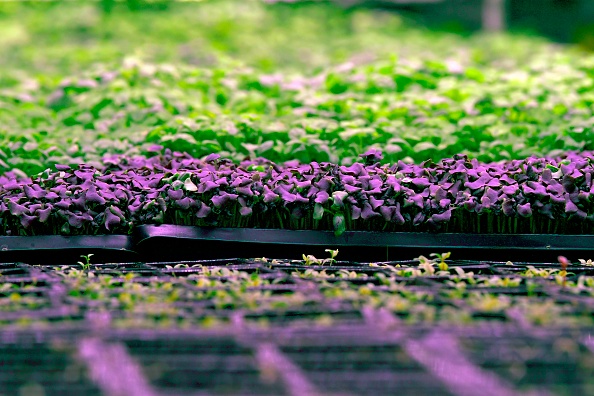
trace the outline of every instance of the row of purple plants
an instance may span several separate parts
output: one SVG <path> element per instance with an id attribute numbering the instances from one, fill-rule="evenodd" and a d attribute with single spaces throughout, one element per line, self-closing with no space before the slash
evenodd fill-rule
<path id="1" fill-rule="evenodd" d="M 83 234 L 128 233 L 136 224 L 169 224 L 203 226 L 334 230 L 337 236 L 347 230 L 465 232 L 477 233 L 590 233 L 594 231 L 593 185 L 592 181 L 594 152 L 571 153 L 555 158 L 531 158 L 498 163 L 481 163 L 463 156 L 415 165 L 405 163 L 381 164 L 381 151 L 371 150 L 361 156 L 364 161 L 348 166 L 315 162 L 304 164 L 293 161 L 280 165 L 261 159 L 249 160 L 236 164 L 215 154 L 199 159 L 167 150 L 162 154 L 149 158 L 129 158 L 118 156 L 106 159 L 102 170 L 83 164 L 76 169 L 63 165 L 56 166 L 56 171 L 47 170 L 32 178 L 20 180 L 9 174 L 0 177 L 0 229 L 4 235 Z"/>

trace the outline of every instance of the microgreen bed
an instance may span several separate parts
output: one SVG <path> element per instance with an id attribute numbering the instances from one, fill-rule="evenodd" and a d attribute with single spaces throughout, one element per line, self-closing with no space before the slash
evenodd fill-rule
<path id="1" fill-rule="evenodd" d="M 169 152 L 149 158 L 114 157 L 100 170 L 84 164 L 73 169 L 66 165 L 57 165 L 58 171 L 47 171 L 26 180 L 4 177 L 0 178 L 0 223 L 5 235 L 128 233 L 134 225 L 163 223 L 180 225 L 334 230 L 338 236 L 346 230 L 436 231 L 488 233 L 591 233 L 594 213 L 591 203 L 593 166 L 591 153 L 573 153 L 557 158 L 532 158 L 501 163 L 484 164 L 463 156 L 415 165 L 403 163 L 380 165 L 381 154 L 379 150 L 371 150 L 361 155 L 365 161 L 348 166 L 314 162 L 306 164 L 292 161 L 280 166 L 263 159 L 244 161 L 238 165 L 213 153 L 201 161 L 180 153 Z"/>
<path id="2" fill-rule="evenodd" d="M 349 165 L 370 148 L 382 148 L 387 162 L 439 160 L 461 153 L 485 162 L 560 155 L 565 151 L 594 149 L 591 126 L 594 65 L 592 57 L 525 37 L 477 37 L 469 39 L 405 28 L 396 17 L 368 12 L 343 13 L 324 6 L 303 6 L 299 12 L 284 13 L 246 1 L 243 18 L 229 19 L 238 12 L 224 2 L 192 7 L 174 5 L 169 17 L 186 28 L 180 40 L 190 41 L 192 34 L 211 37 L 211 47 L 230 47 L 226 54 L 211 48 L 212 63 L 191 58 L 206 55 L 198 50 L 181 46 L 173 37 L 168 41 L 155 17 L 144 13 L 128 15 L 143 33 L 136 43 L 138 58 L 123 56 L 132 51 L 122 42 L 115 48 L 100 41 L 91 42 L 67 29 L 54 33 L 72 45 L 60 55 L 47 41 L 46 32 L 37 30 L 34 9 L 6 10 L 4 18 L 19 26 L 5 33 L 9 44 L 1 55 L 8 60 L 0 69 L 0 170 L 32 175 L 56 164 L 99 163 L 106 154 L 149 155 L 153 143 L 200 158 L 214 152 L 237 163 L 248 157 L 262 156 L 279 163 L 290 160 L 328 162 Z M 122 14 L 116 13 L 101 22 L 93 18 L 93 8 L 72 6 L 46 9 L 85 31 L 88 22 L 100 37 L 107 37 Z M 235 42 L 233 34 L 259 42 L 267 38 L 281 48 Z M 296 61 L 295 52 L 309 45 L 305 64 Z M 343 41 L 350 28 L 350 39 L 362 41 L 346 50 Z M 311 37 L 325 34 L 326 48 Z M 176 48 L 181 55 L 159 53 L 167 48 Z M 216 36 L 228 29 L 226 44 Z M 162 43 L 157 49 L 143 42 Z M 60 64 L 59 73 L 52 67 L 54 60 Z M 43 56 L 46 63 L 43 68 L 37 56 Z M 294 60 L 283 64 L 276 57 Z M 296 26 L 303 34 L 290 34 Z M 69 70 L 84 65 L 86 70 Z M 97 50 L 89 55 L 87 46 Z"/>
<path id="3" fill-rule="evenodd" d="M 591 330 L 593 323 L 594 268 L 590 259 L 571 264 L 563 256 L 556 263 L 495 262 L 486 249 L 482 261 L 450 261 L 449 254 L 375 263 L 336 261 L 337 249 L 324 260 L 308 254 L 303 243 L 293 243 L 291 253 L 304 246 L 303 258 L 141 262 L 158 249 L 151 259 L 218 256 L 204 250 L 211 246 L 257 245 L 257 238 L 224 244 L 207 233 L 216 226 L 222 235 L 227 229 L 328 230 L 324 238 L 343 241 L 343 255 L 356 249 L 368 262 L 372 252 L 349 245 L 348 231 L 570 235 L 560 245 L 550 244 L 532 258 L 569 246 L 582 252 L 589 236 L 572 245 L 572 234 L 594 234 L 594 57 L 532 38 L 511 35 L 476 35 L 468 38 L 409 27 L 399 16 L 369 10 L 342 10 L 320 2 L 266 5 L 259 1 L 210 0 L 192 4 L 134 1 L 0 3 L 0 387 L 21 394 L 136 394 L 137 395 L 196 393 L 197 388 L 209 394 L 594 394 Z M 140 262 L 96 263 L 88 252 L 77 265 L 68 261 L 83 247 Z M 402 257 L 402 245 L 380 246 L 387 257 Z M 201 233 L 147 225 L 199 226 Z M 37 256 L 23 254 L 23 246 L 44 247 Z M 58 257 L 48 257 L 61 246 L 68 248 Z M 534 239 L 516 244 L 534 249 Z M 185 244 L 199 233 L 201 244 Z"/>

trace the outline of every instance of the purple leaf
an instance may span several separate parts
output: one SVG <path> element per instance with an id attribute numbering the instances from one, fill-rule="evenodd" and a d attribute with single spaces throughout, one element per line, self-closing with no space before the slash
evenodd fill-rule
<path id="1" fill-rule="evenodd" d="M 440 186 L 437 186 L 433 185 L 436 187 L 433 192 L 432 194 L 437 202 L 438 201 L 439 201 L 446 198 L 447 196 L 447 194 L 445 190 Z"/>
<path id="2" fill-rule="evenodd" d="M 418 207 L 421 209 L 425 208 L 424 207 L 424 199 L 422 195 L 420 194 L 416 194 L 411 197 L 410 197 L 405 200 L 405 207 L 413 205 Z"/>
<path id="3" fill-rule="evenodd" d="M 220 158 L 220 155 L 214 153 L 209 155 L 203 160 L 206 162 L 214 162 Z"/>
<path id="4" fill-rule="evenodd" d="M 46 191 L 41 189 L 38 185 L 33 185 L 39 189 L 37 190 L 27 185 L 23 185 L 23 189 L 27 198 L 32 199 L 40 199 L 46 196 L 47 192 Z"/>
<path id="5" fill-rule="evenodd" d="M 362 209 L 357 206 L 351 206 L 351 218 L 352 220 L 356 220 L 360 218 L 362 214 Z"/>
<path id="6" fill-rule="evenodd" d="M 264 203 L 270 203 L 276 201 L 279 197 L 280 196 L 270 190 L 268 186 L 264 186 L 264 200 L 263 198 Z"/>
<path id="7" fill-rule="evenodd" d="M 503 193 L 509 196 L 512 196 L 516 194 L 519 189 L 518 185 L 507 185 L 509 186 L 504 186 L 502 189 Z"/>
<path id="8" fill-rule="evenodd" d="M 210 213 L 212 209 L 207 205 L 203 203 L 201 203 L 201 205 L 199 209 L 196 214 L 196 217 L 199 218 L 206 218 Z"/>
<path id="9" fill-rule="evenodd" d="M 344 185 L 344 189 L 347 193 L 352 194 L 356 193 L 360 191 L 362 190 L 360 189 L 362 188 L 353 186 L 346 184 Z"/>
<path id="10" fill-rule="evenodd" d="M 400 181 L 393 175 L 388 175 L 386 179 L 386 184 L 391 187 L 394 191 L 394 193 L 396 193 L 400 192 L 401 188 Z"/>
<path id="11" fill-rule="evenodd" d="M 521 205 L 517 205 L 517 209 L 518 213 L 521 217 L 529 217 L 532 215 L 532 211 L 530 203 L 528 203 Z"/>
<path id="12" fill-rule="evenodd" d="M 214 207 L 219 208 L 225 204 L 229 199 L 228 193 L 220 192 L 220 195 L 216 195 L 212 197 L 211 201 L 213 202 Z"/>
<path id="13" fill-rule="evenodd" d="M 182 198 L 184 194 L 183 191 L 184 190 L 178 189 L 180 190 L 175 190 L 170 188 L 170 189 L 167 190 L 167 194 L 169 198 L 175 201 L 176 201 Z"/>
<path id="14" fill-rule="evenodd" d="M 436 223 L 448 222 L 451 218 L 452 210 L 450 209 L 440 214 L 434 214 L 431 216 L 431 220 Z"/>
<path id="15" fill-rule="evenodd" d="M 250 196 L 250 197 L 254 195 L 254 193 L 249 186 L 241 186 L 236 188 L 237 193 L 241 194 L 245 196 Z"/>
<path id="16" fill-rule="evenodd" d="M 86 208 L 86 203 L 85 194 L 83 193 L 78 197 L 71 200 L 72 203 L 76 209 L 81 209 L 79 210 L 84 211 L 88 208 Z"/>
<path id="17" fill-rule="evenodd" d="M 565 190 L 564 191 L 563 185 L 558 182 L 554 180 L 546 187 L 546 191 L 552 194 L 559 196 L 563 194 Z"/>
<path id="18" fill-rule="evenodd" d="M 375 149 L 370 149 L 364 153 L 359 156 L 364 159 L 366 164 L 373 164 L 378 162 L 382 160 L 383 159 L 383 155 L 381 150 Z"/>
<path id="19" fill-rule="evenodd" d="M 251 214 L 252 214 L 253 210 L 251 207 L 246 207 L 244 206 L 240 208 L 239 212 L 241 216 L 247 216 Z"/>
<path id="20" fill-rule="evenodd" d="M 550 169 L 546 168 L 542 171 L 541 176 L 541 180 L 544 182 L 550 182 L 553 178 L 552 172 Z"/>
<path id="21" fill-rule="evenodd" d="M 327 177 L 325 177 L 321 179 L 317 182 L 313 184 L 322 191 L 328 191 L 331 187 L 333 184 L 333 182 Z"/>
<path id="22" fill-rule="evenodd" d="M 51 213 L 53 207 L 49 206 L 47 208 L 43 209 L 38 209 L 36 212 L 39 222 L 44 223 L 47 221 Z"/>
<path id="23" fill-rule="evenodd" d="M 70 208 L 70 200 L 68 199 L 64 199 L 64 200 L 56 202 L 54 205 L 56 207 L 60 209 L 67 210 L 71 209 Z"/>
<path id="24" fill-rule="evenodd" d="M 22 189 L 22 186 L 14 180 L 10 180 L 2 186 L 3 189 L 9 191 L 19 190 Z"/>
<path id="25" fill-rule="evenodd" d="M 392 220 L 396 223 L 400 225 L 403 225 L 405 222 L 405 220 L 401 212 L 400 207 L 400 203 L 397 203 L 396 206 L 395 210 L 393 214 L 393 218 Z"/>
<path id="26" fill-rule="evenodd" d="M 480 211 L 482 214 L 483 210 L 484 209 L 490 209 L 491 207 L 492 202 L 490 198 L 486 195 L 483 195 L 481 198 L 481 206 Z"/>
<path id="27" fill-rule="evenodd" d="M 570 193 L 574 192 L 577 188 L 576 183 L 575 185 L 575 180 L 572 176 L 568 175 L 565 175 L 562 179 L 561 185 L 562 184 L 566 192 Z"/>
<path id="28" fill-rule="evenodd" d="M 478 203 L 475 196 L 470 196 L 463 204 L 464 208 L 469 211 L 472 212 L 475 210 Z"/>
<path id="29" fill-rule="evenodd" d="M 105 228 L 109 231 L 113 230 L 115 228 L 121 223 L 121 219 L 117 216 L 116 216 L 109 208 L 105 210 Z"/>
<path id="30" fill-rule="evenodd" d="M 87 203 L 92 203 L 100 205 L 104 205 L 106 203 L 105 199 L 98 194 L 96 189 L 93 185 L 86 193 L 85 196 Z"/>
<path id="31" fill-rule="evenodd" d="M 392 206 L 381 206 L 379 210 L 380 214 L 383 216 L 386 221 L 391 221 L 394 213 L 396 209 L 396 207 Z"/>
<path id="32" fill-rule="evenodd" d="M 318 192 L 314 201 L 316 203 L 323 204 L 327 202 L 330 198 L 327 192 L 325 191 L 321 191 L 319 192 Z"/>
<path id="33" fill-rule="evenodd" d="M 219 188 L 219 185 L 213 181 L 207 180 L 206 182 L 199 184 L 197 192 L 200 193 L 205 193 Z"/>
<path id="34" fill-rule="evenodd" d="M 577 204 L 573 203 L 570 199 L 566 199 L 565 212 L 568 213 L 575 213 L 580 209 L 575 205 Z"/>
<path id="35" fill-rule="evenodd" d="M 190 208 L 195 201 L 188 197 L 184 197 L 176 201 L 175 202 L 178 207 L 184 210 L 186 210 Z"/>
<path id="36" fill-rule="evenodd" d="M 413 220 L 413 225 L 416 226 L 420 225 L 425 219 L 426 218 L 423 212 L 420 212 L 416 214 Z"/>
<path id="37" fill-rule="evenodd" d="M 485 174 L 480 177 L 480 178 L 473 182 L 466 182 L 464 186 L 472 190 L 476 190 L 481 188 L 485 186 L 490 182 L 492 178 L 489 175 Z"/>
<path id="38" fill-rule="evenodd" d="M 543 198 L 549 195 L 546 188 L 541 184 L 536 182 L 530 181 L 529 181 L 524 185 L 522 187 L 524 194 L 529 195 L 535 195 L 541 198 Z"/>
<path id="39" fill-rule="evenodd" d="M 516 184 L 517 184 L 516 180 L 512 178 L 506 174 L 502 175 L 499 180 L 500 181 L 509 185 Z"/>
<path id="40" fill-rule="evenodd" d="M 425 188 L 431 185 L 431 182 L 426 178 L 415 178 L 413 179 L 412 180 L 412 184 L 416 187 L 421 188 Z"/>
<path id="41" fill-rule="evenodd" d="M 290 193 L 283 188 L 277 188 L 276 192 L 280 194 L 281 199 L 287 203 L 295 202 L 297 198 L 295 194 Z"/>
<path id="42" fill-rule="evenodd" d="M 491 203 L 494 204 L 497 202 L 498 202 L 498 192 L 493 189 L 489 187 L 486 187 L 484 192 L 483 197 L 488 197 Z"/>
<path id="43" fill-rule="evenodd" d="M 369 197 L 369 201 L 371 206 L 373 210 L 377 209 L 379 207 L 384 204 L 384 200 L 380 200 L 376 199 L 373 197 Z"/>
<path id="44" fill-rule="evenodd" d="M 48 192 L 46 196 L 45 195 L 45 199 L 53 201 L 59 198 L 59 195 L 54 192 L 50 192 L 52 191 Z"/>
<path id="45" fill-rule="evenodd" d="M 37 217 L 36 216 L 32 216 L 25 214 L 23 214 L 20 218 L 20 222 L 23 227 L 27 229 L 33 225 L 37 219 Z"/>
<path id="46" fill-rule="evenodd" d="M 361 218 L 364 220 L 380 216 L 380 214 L 373 211 L 373 210 L 369 203 L 364 203 L 364 206 L 361 212 Z"/>
<path id="47" fill-rule="evenodd" d="M 24 206 L 12 201 L 11 200 L 8 204 L 8 205 L 10 212 L 13 216 L 20 216 L 26 214 L 29 210 Z"/>

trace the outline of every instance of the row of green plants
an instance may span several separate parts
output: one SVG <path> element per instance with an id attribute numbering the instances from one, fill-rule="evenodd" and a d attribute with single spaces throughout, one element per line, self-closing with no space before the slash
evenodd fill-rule
<path id="1" fill-rule="evenodd" d="M 172 4 L 166 11 L 101 14 L 95 6 L 53 3 L 46 5 L 0 4 L 0 36 L 8 42 L 0 46 L 0 56 L 5 60 L 0 68 L 0 172 L 14 171 L 28 177 L 56 164 L 98 164 L 109 154 L 149 155 L 156 145 L 199 157 L 215 152 L 236 162 L 261 156 L 273 161 L 330 162 L 349 165 L 357 160 L 357 155 L 371 148 L 382 148 L 386 162 L 406 161 L 419 163 L 430 158 L 436 161 L 462 153 L 486 162 L 558 154 L 565 151 L 594 149 L 591 131 L 593 58 L 532 39 L 510 36 L 463 38 L 409 27 L 394 15 L 361 10 L 349 13 L 326 4 L 311 4 L 289 9 L 250 1 L 235 9 L 235 2 L 210 1 L 195 5 Z M 193 54 L 211 58 L 213 62 L 192 62 Z M 265 58 L 280 57 L 266 66 Z M 128 40 L 115 40 L 121 33 Z M 127 47 L 134 43 L 136 52 Z"/>
<path id="2" fill-rule="evenodd" d="M 413 26 L 396 13 L 369 9 L 344 9 L 328 2 L 309 2 L 298 5 L 271 4 L 260 0 L 247 0 L 240 3 L 233 0 L 207 0 L 199 2 L 168 2 L 168 8 L 160 10 L 144 9 L 129 10 L 124 2 L 107 0 L 115 7 L 110 13 L 101 12 L 97 2 L 1 2 L 0 7 L 0 59 L 0 76 L 8 83 L 23 71 L 32 76 L 42 75 L 44 81 L 79 73 L 96 65 L 117 63 L 132 56 L 151 63 L 183 64 L 208 67 L 242 64 L 264 72 L 286 71 L 310 74 L 325 67 L 354 59 L 386 58 L 395 53 L 403 55 L 432 54 L 442 60 L 461 52 L 481 64 L 499 63 L 502 59 L 521 64 L 536 53 L 545 54 L 554 48 L 543 39 L 514 35 L 491 36 L 487 35 L 462 36 L 429 30 Z"/>
<path id="3" fill-rule="evenodd" d="M 449 260 L 449 254 L 432 254 L 429 258 L 422 256 L 407 263 L 379 263 L 354 267 L 349 263 L 335 261 L 337 251 L 332 251 L 330 260 L 304 255 L 304 260 L 289 261 L 261 258 L 245 268 L 180 263 L 159 267 L 160 276 L 143 276 L 141 271 L 109 265 L 94 265 L 88 256 L 78 266 L 64 266 L 51 269 L 53 280 L 25 285 L 6 277 L 0 292 L 0 315 L 27 310 L 41 313 L 57 303 L 48 298 L 44 290 L 57 281 L 66 290 L 59 303 L 76 309 L 63 312 L 73 312 L 73 317 L 82 317 L 87 310 L 112 312 L 114 325 L 124 327 L 173 327 L 230 325 L 232 312 L 245 318 L 247 325 L 260 326 L 306 322 L 312 325 L 329 325 L 341 320 L 364 320 L 357 312 L 372 310 L 388 312 L 395 319 L 409 324 L 476 325 L 486 321 L 511 322 L 524 326 L 588 327 L 592 325 L 591 307 L 579 303 L 580 299 L 591 298 L 594 294 L 591 268 L 584 263 L 555 268 L 538 268 L 509 262 L 495 275 L 491 269 L 472 271 Z"/>
<path id="4" fill-rule="evenodd" d="M 201 68 L 131 63 L 66 78 L 56 87 L 48 87 L 34 79 L 25 78 L 10 88 L 0 88 L 0 171 L 17 170 L 29 176 L 57 163 L 96 163 L 109 154 L 149 154 L 154 144 L 198 157 L 216 152 L 235 161 L 262 156 L 278 163 L 296 159 L 302 162 L 327 161 L 348 165 L 356 160 L 358 154 L 372 148 L 382 148 L 387 161 L 421 162 L 428 159 L 436 161 L 460 153 L 485 162 L 524 158 L 531 155 L 557 155 L 567 150 L 594 150 L 592 120 L 594 62 L 591 57 L 578 58 L 561 53 L 557 57 L 539 58 L 523 66 L 481 66 L 460 57 L 447 61 L 428 56 L 377 61 L 360 65 L 350 63 L 325 69 L 312 76 L 267 74 L 239 67 Z"/>

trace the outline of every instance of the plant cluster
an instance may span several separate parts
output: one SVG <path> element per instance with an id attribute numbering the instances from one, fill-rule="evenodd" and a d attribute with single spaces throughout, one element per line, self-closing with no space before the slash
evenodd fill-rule
<path id="1" fill-rule="evenodd" d="M 548 156 L 571 150 L 594 150 L 590 120 L 592 116 L 592 59 L 575 60 L 570 56 L 546 60 L 541 59 L 521 70 L 474 65 L 463 59 L 447 62 L 420 56 L 417 61 L 391 60 L 329 68 L 316 75 L 269 75 L 243 67 L 212 69 L 130 62 L 114 68 L 100 67 L 95 71 L 63 79 L 58 86 L 25 77 L 10 88 L 0 87 L 0 171 L 16 170 L 31 175 L 57 163 L 99 163 L 104 156 L 117 153 L 150 155 L 153 144 L 199 157 L 215 152 L 238 163 L 248 157 L 261 156 L 276 162 L 298 159 L 302 162 L 332 162 L 349 165 L 356 161 L 357 154 L 372 148 L 382 148 L 387 162 L 402 160 L 419 163 L 428 159 L 436 161 L 461 153 L 485 162 L 525 158 L 531 155 Z M 540 64 L 551 61 L 554 66 L 546 68 Z"/>
<path id="2" fill-rule="evenodd" d="M 99 164 L 104 156 L 117 153 L 150 155 L 154 143 L 198 157 L 215 152 L 236 162 L 262 155 L 271 161 L 332 162 L 350 166 L 368 148 L 383 148 L 386 162 L 405 160 L 419 163 L 429 158 L 435 161 L 461 153 L 483 161 L 519 159 L 532 155 L 557 155 L 564 151 L 594 149 L 591 126 L 593 59 L 531 39 L 512 36 L 464 38 L 421 31 L 402 24 L 397 17 L 365 11 L 345 13 L 325 4 L 309 5 L 287 12 L 250 1 L 237 8 L 234 2 L 219 1 L 192 6 L 176 4 L 162 14 L 136 14 L 125 22 L 133 24 L 123 33 L 140 48 L 137 59 L 123 56 L 132 50 L 106 38 L 125 28 L 120 13 L 97 18 L 92 7 L 78 7 L 71 4 L 42 8 L 8 5 L 0 6 L 0 35 L 8 41 L 0 49 L 0 136 L 0 172 L 16 171 L 30 176 L 58 163 L 77 165 L 81 163 Z M 206 42 L 196 46 L 207 54 L 193 54 L 193 48 L 163 53 L 162 48 L 174 48 L 178 40 L 191 41 L 197 25 Z M 63 31 L 43 23 L 61 19 Z M 72 45 L 55 49 L 56 36 Z M 286 64 L 268 59 L 280 51 Z M 294 55 L 312 54 L 304 64 Z M 162 42 L 158 49 L 145 46 L 145 42 Z M 202 62 L 192 61 L 195 55 L 214 59 Z M 70 70 L 71 65 L 86 65 L 85 70 Z M 59 59 L 57 71 L 47 60 Z M 233 53 L 233 62 L 222 53 Z M 262 59 L 253 60 L 254 50 Z M 166 34 L 173 27 L 176 35 Z"/>
<path id="3" fill-rule="evenodd" d="M 44 268 L 27 266 L 23 264 L 3 264 L 0 268 L 4 282 L 0 292 L 0 323 L 4 325 L 15 324 L 25 311 L 29 312 L 26 317 L 34 322 L 45 317 L 54 317 L 54 322 L 81 321 L 87 312 L 106 313 L 111 326 L 131 328 L 145 327 L 228 326 L 235 322 L 245 326 L 299 326 L 302 322 L 319 326 L 361 321 L 366 312 L 381 312 L 404 324 L 471 325 L 494 321 L 530 328 L 541 326 L 587 327 L 592 325 L 591 307 L 587 302 L 594 294 L 593 269 L 587 266 L 568 264 L 569 270 L 561 280 L 559 264 L 514 264 L 496 263 L 460 262 L 449 259 L 447 253 L 403 261 L 370 264 L 335 261 L 337 251 L 329 251 L 332 263 L 306 254 L 304 260 L 271 260 L 265 259 L 210 262 L 91 264 L 87 255 L 79 265 Z M 60 289 L 60 294 L 51 293 L 50 289 Z M 22 322 L 20 326 L 32 326 L 31 322 Z"/>
<path id="4" fill-rule="evenodd" d="M 303 164 L 291 160 L 282 166 L 263 159 L 244 161 L 238 165 L 213 153 L 202 160 L 166 150 L 164 154 L 147 158 L 112 157 L 101 170 L 85 164 L 74 168 L 59 164 L 56 171 L 47 170 L 30 179 L 0 178 L 0 223 L 5 235 L 126 233 L 135 225 L 164 223 L 181 225 L 334 230 L 338 236 L 347 230 L 423 231 L 446 231 L 486 233 L 588 233 L 592 231 L 594 211 L 591 203 L 593 166 L 591 153 L 572 153 L 556 158 L 532 158 L 496 163 L 481 163 L 463 156 L 415 165 L 399 162 L 392 165 L 380 165 L 382 153 L 373 149 L 361 155 L 365 162 L 348 166 L 315 162 Z"/>

